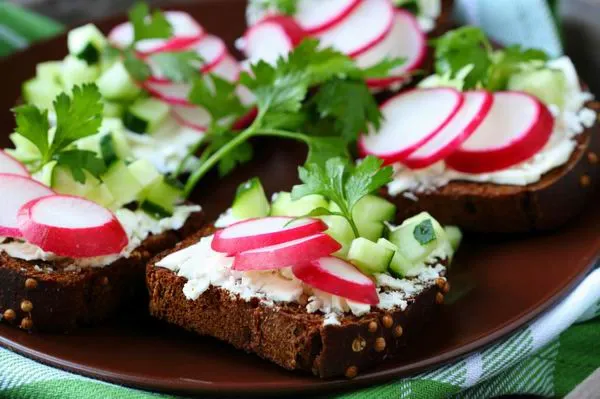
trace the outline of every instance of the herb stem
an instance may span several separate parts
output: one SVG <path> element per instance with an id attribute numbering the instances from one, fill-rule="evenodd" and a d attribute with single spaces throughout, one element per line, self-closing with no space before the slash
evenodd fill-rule
<path id="1" fill-rule="evenodd" d="M 175 177 L 178 177 L 185 172 L 185 167 L 189 159 L 196 154 L 205 141 L 205 136 L 202 136 L 189 150 L 185 157 L 181 160 L 174 174 Z M 202 158 L 203 157 L 206 152 L 202 153 Z M 205 159 L 201 158 L 200 161 Z"/>
<path id="2" fill-rule="evenodd" d="M 270 136 L 286 138 L 304 142 L 309 144 L 311 141 L 311 137 L 305 134 L 301 133 L 292 132 L 284 130 L 278 129 L 261 129 L 255 134 L 262 136 Z"/>
<path id="3" fill-rule="evenodd" d="M 241 132 L 225 145 L 220 148 L 209 157 L 192 173 L 185 186 L 184 191 L 185 198 L 189 197 L 195 186 L 221 159 L 225 155 L 234 148 L 251 138 L 256 132 L 260 126 L 265 113 L 260 113 L 250 127 Z"/>

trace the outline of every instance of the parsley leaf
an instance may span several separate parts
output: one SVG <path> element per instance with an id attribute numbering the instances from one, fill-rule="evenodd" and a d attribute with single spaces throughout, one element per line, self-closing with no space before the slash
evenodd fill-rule
<path id="1" fill-rule="evenodd" d="M 95 84 L 84 84 L 82 87 L 76 86 L 72 89 L 72 99 L 65 93 L 60 94 L 53 103 L 57 121 L 56 126 L 56 132 L 51 146 L 50 151 L 55 153 L 60 151 L 72 143 L 77 140 L 97 133 L 102 121 L 103 103 L 102 105 L 101 96 Z"/>
<path id="2" fill-rule="evenodd" d="M 489 91 L 497 91 L 506 89 L 511 75 L 520 71 L 523 65 L 535 62 L 545 63 L 548 59 L 548 55 L 544 51 L 533 49 L 524 50 L 520 46 L 515 45 L 497 52 L 496 57 L 497 59 L 490 68 L 486 86 Z"/>
<path id="3" fill-rule="evenodd" d="M 425 245 L 435 240 L 436 239 L 436 235 L 431 218 L 423 221 L 416 226 L 413 231 L 413 236 L 421 245 Z"/>
<path id="4" fill-rule="evenodd" d="M 324 164 L 310 163 L 303 167 L 299 167 L 299 176 L 303 184 L 294 186 L 292 193 L 292 199 L 296 200 L 305 196 L 316 194 L 324 196 L 339 207 L 340 213 L 334 213 L 347 219 L 353 230 L 356 237 L 360 236 L 352 214 L 353 208 L 362 198 L 383 186 L 391 181 L 393 171 L 390 166 L 381 168 L 382 161 L 369 155 L 359 166 L 353 167 L 347 160 L 340 158 L 331 158 Z M 334 214 L 325 209 L 318 209 L 319 215 Z"/>
<path id="5" fill-rule="evenodd" d="M 92 175 L 96 177 L 100 176 L 106 169 L 104 161 L 93 151 L 82 150 L 78 150 L 73 150 L 64 151 L 58 154 L 57 159 L 58 164 L 68 167 L 70 170 L 74 179 L 78 182 L 85 183 L 86 178 L 84 172 L 84 170 L 89 172 Z"/>
<path id="6" fill-rule="evenodd" d="M 43 111 L 32 105 L 22 105 L 12 109 L 16 116 L 17 133 L 29 140 L 37 147 L 43 159 L 47 158 L 48 151 L 50 146 L 48 133 L 50 128 L 47 109 Z"/>
<path id="7" fill-rule="evenodd" d="M 252 145 L 246 141 L 226 153 L 219 161 L 218 166 L 219 175 L 222 177 L 230 173 L 234 168 L 251 160 L 253 156 L 253 150 Z M 236 133 L 226 127 L 213 123 L 208 130 L 206 135 L 210 141 L 201 158 L 201 162 L 205 161 L 205 157 L 209 156 L 228 143 L 236 136 Z"/>
<path id="8" fill-rule="evenodd" d="M 492 63 L 491 56 L 491 45 L 484 32 L 479 28 L 471 26 L 467 26 L 449 32 L 431 42 L 435 47 L 435 70 L 438 75 L 450 74 L 452 78 L 464 67 L 468 65 L 474 65 L 469 74 L 465 79 L 464 90 L 474 88 L 481 82 L 485 83 L 489 67 Z"/>
<path id="9" fill-rule="evenodd" d="M 368 130 L 369 122 L 378 128 L 383 117 L 379 109 L 378 105 L 364 81 L 351 81 L 336 79 L 332 79 L 322 85 L 313 99 L 315 103 L 321 118 L 333 117 L 335 121 L 333 125 L 337 133 L 347 142 L 351 142 L 355 141 L 360 133 Z"/>
<path id="10" fill-rule="evenodd" d="M 338 157 L 344 159 L 349 159 L 349 155 L 346 142 L 342 139 L 338 137 L 312 137 L 308 143 L 309 151 L 306 164 L 314 163 L 319 164 L 325 164 L 327 160 Z"/>
<path id="11" fill-rule="evenodd" d="M 151 15 L 149 7 L 145 2 L 138 2 L 129 11 L 128 15 L 134 30 L 134 41 L 136 42 L 143 39 L 162 38 L 168 38 L 172 36 L 173 30 L 172 26 L 167 20 L 163 13 L 156 9 Z"/>
<path id="12" fill-rule="evenodd" d="M 367 79 L 369 78 L 374 79 L 379 79 L 389 77 L 391 71 L 396 68 L 402 65 L 406 62 L 406 58 L 395 58 L 391 59 L 387 58 L 370 67 L 366 68 L 361 71 L 361 77 Z"/>
<path id="13" fill-rule="evenodd" d="M 297 8 L 297 0 L 258 0 L 258 7 L 263 10 L 268 11 L 274 10 L 286 15 L 295 15 Z"/>
<path id="14" fill-rule="evenodd" d="M 137 81 L 144 81 L 148 79 L 151 75 L 151 71 L 149 66 L 142 60 L 136 56 L 135 51 L 131 49 L 128 49 L 123 51 L 123 62 L 126 69 L 133 79 Z"/>
<path id="15" fill-rule="evenodd" d="M 236 91 L 237 85 L 212 74 L 207 74 L 202 77 L 194 79 L 194 83 L 189 95 L 189 101 L 207 110 L 211 115 L 213 121 L 220 121 L 224 118 L 230 117 L 235 118 L 240 116 L 246 112 L 246 107 L 243 106 Z"/>
<path id="16" fill-rule="evenodd" d="M 163 52 L 156 54 L 154 54 L 149 57 L 151 62 L 155 64 L 163 76 L 174 82 L 190 82 L 200 74 L 200 69 L 203 61 L 199 55 L 194 51 L 180 51 L 178 52 Z"/>

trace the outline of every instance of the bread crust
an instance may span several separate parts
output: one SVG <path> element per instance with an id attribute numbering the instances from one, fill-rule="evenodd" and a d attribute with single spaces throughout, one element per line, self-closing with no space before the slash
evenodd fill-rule
<path id="1" fill-rule="evenodd" d="M 324 325 L 324 316 L 320 313 L 307 313 L 304 306 L 294 303 L 277 304 L 273 306 L 265 306 L 258 299 L 247 301 L 223 289 L 212 286 L 196 300 L 188 300 L 183 293 L 183 287 L 187 280 L 164 268 L 153 266 L 157 261 L 170 253 L 195 243 L 201 237 L 212 233 L 212 229 L 207 229 L 181 243 L 177 248 L 158 255 L 147 265 L 146 280 L 150 298 L 149 307 L 152 316 L 201 335 L 215 337 L 249 353 L 253 353 L 286 369 L 310 372 L 322 378 L 328 378 L 344 376 L 351 378 L 390 357 L 401 355 L 412 338 L 433 314 L 448 288 L 445 279 L 440 279 L 439 284 L 434 284 L 412 299 L 404 311 L 398 308 L 390 311 L 378 310 L 359 317 L 348 315 L 340 318 L 340 325 Z"/>
<path id="2" fill-rule="evenodd" d="M 391 197 L 385 188 L 382 193 L 387 199 L 397 205 L 397 219 L 402 220 L 425 210 L 443 224 L 457 225 L 466 230 L 478 232 L 501 233 L 533 232 L 557 229 L 578 215 L 593 198 L 600 186 L 600 126 L 597 124 L 579 135 L 577 147 L 566 164 L 543 175 L 541 181 L 525 186 L 517 186 L 461 181 L 453 181 L 431 192 L 413 194 L 415 198 L 408 198 L 400 194 Z M 600 103 L 587 104 L 598 111 Z"/>
<path id="3" fill-rule="evenodd" d="M 140 305 L 147 300 L 144 281 L 145 265 L 152 256 L 173 246 L 202 227 L 204 216 L 201 211 L 191 214 L 182 229 L 151 236 L 144 240 L 141 246 L 135 249 L 129 258 L 122 258 L 104 267 L 67 271 L 68 263 L 32 261 L 26 261 L 11 257 L 0 250 L 0 280 L 2 284 L 0 291 L 0 313 L 3 321 L 27 330 L 55 332 L 67 332 L 77 327 L 96 324 L 106 319 L 123 307 L 136 303 Z"/>

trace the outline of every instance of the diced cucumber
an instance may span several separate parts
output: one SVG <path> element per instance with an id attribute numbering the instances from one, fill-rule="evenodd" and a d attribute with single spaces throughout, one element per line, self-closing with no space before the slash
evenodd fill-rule
<path id="1" fill-rule="evenodd" d="M 125 133 L 125 127 L 122 120 L 118 118 L 109 118 L 105 117 L 100 128 L 100 133 L 110 133 L 113 139 L 114 148 L 117 155 L 120 159 L 127 160 L 132 156 L 131 149 L 129 145 L 128 140 Z"/>
<path id="2" fill-rule="evenodd" d="M 53 171 L 57 163 L 56 161 L 51 161 L 43 166 L 42 169 L 37 172 L 33 175 L 33 178 L 43 184 L 49 187 L 52 187 Z"/>
<path id="3" fill-rule="evenodd" d="M 352 241 L 347 257 L 349 261 L 359 268 L 364 274 L 384 273 L 386 272 L 394 254 L 394 250 L 378 244 L 362 237 L 359 237 Z"/>
<path id="4" fill-rule="evenodd" d="M 270 211 L 270 205 L 265 193 L 264 189 L 258 177 L 255 177 L 238 186 L 235 198 L 232 205 L 232 213 L 235 218 L 240 220 L 268 216 Z"/>
<path id="5" fill-rule="evenodd" d="M 123 122 L 126 128 L 135 133 L 153 133 L 163 121 L 167 118 L 170 109 L 168 105 L 158 100 L 151 98 L 142 98 L 134 102 L 125 112 L 123 116 Z"/>
<path id="6" fill-rule="evenodd" d="M 52 170 L 52 175 L 51 186 L 53 190 L 60 194 L 74 195 L 75 196 L 86 197 L 88 193 L 101 183 L 100 181 L 88 172 L 84 170 L 85 178 L 85 183 L 80 183 L 74 179 L 70 170 L 64 166 L 56 165 Z"/>
<path id="7" fill-rule="evenodd" d="M 86 198 L 97 203 L 102 206 L 111 209 L 114 202 L 114 198 L 112 194 L 106 185 L 107 184 L 100 184 L 91 190 L 86 194 Z"/>
<path id="8" fill-rule="evenodd" d="M 48 62 L 43 62 L 36 65 L 36 77 L 41 80 L 49 81 L 60 85 L 62 84 L 61 75 L 62 65 L 62 61 L 46 61 Z"/>
<path id="9" fill-rule="evenodd" d="M 103 105 L 103 114 L 105 117 L 114 118 L 121 118 L 125 109 L 125 106 L 117 102 L 105 101 Z"/>
<path id="10" fill-rule="evenodd" d="M 444 240 L 446 240 L 444 229 L 432 216 L 424 212 L 406 220 L 399 226 L 390 231 L 389 240 L 398 247 L 401 253 L 412 263 L 418 263 L 424 261 L 437 247 Z"/>
<path id="11" fill-rule="evenodd" d="M 508 84 L 508 90 L 524 91 L 537 97 L 543 102 L 548 105 L 555 105 L 563 108 L 565 101 L 564 95 L 568 92 L 567 87 L 567 79 L 562 71 L 545 68 L 540 70 L 530 71 L 526 71 L 515 74 L 510 77 Z"/>
<path id="12" fill-rule="evenodd" d="M 92 83 L 99 77 L 99 67 L 95 65 L 89 65 L 84 61 L 74 56 L 70 55 L 64 58 L 61 77 L 64 87 L 69 90 L 75 85 L 80 85 L 86 83 Z"/>
<path id="13" fill-rule="evenodd" d="M 445 226 L 444 229 L 446 233 L 447 238 L 450 244 L 454 251 L 458 250 L 459 247 L 462 240 L 463 235 L 460 229 L 456 226 Z"/>
<path id="14" fill-rule="evenodd" d="M 166 179 L 162 178 L 150 187 L 145 199 L 141 207 L 148 214 L 158 219 L 168 217 L 172 215 L 176 204 L 181 201 L 183 195 L 182 190 L 168 183 Z"/>
<path id="15" fill-rule="evenodd" d="M 69 53 L 74 56 L 86 62 L 90 65 L 97 64 L 100 58 L 102 52 L 107 45 L 107 41 L 105 37 L 94 24 L 88 24 L 71 30 L 68 34 L 67 42 Z"/>
<path id="16" fill-rule="evenodd" d="M 342 248 L 332 255 L 346 258 L 352 242 L 356 237 L 350 225 L 346 219 L 340 216 L 330 215 L 332 216 L 322 216 L 321 218 L 329 227 L 326 233 L 342 245 Z"/>
<path id="17" fill-rule="evenodd" d="M 359 201 L 355 206 L 352 213 L 354 221 L 361 237 L 367 238 L 368 240 L 375 241 L 382 236 L 385 227 L 382 221 L 394 219 L 395 211 L 395 206 L 384 200 L 374 196 L 368 195 Z M 340 212 L 339 206 L 332 202 L 328 209 L 333 212 Z"/>
<path id="18" fill-rule="evenodd" d="M 144 159 L 140 159 L 128 165 L 129 170 L 134 176 L 143 188 L 143 190 L 140 195 L 140 199 L 144 199 L 151 186 L 155 184 L 159 181 L 163 179 L 163 177 L 153 164 L 148 161 Z"/>
<path id="19" fill-rule="evenodd" d="M 119 61 L 113 64 L 110 68 L 103 72 L 97 81 L 98 89 L 103 97 L 109 100 L 124 100 L 122 101 L 132 100 L 140 94 L 141 89 L 131 77 L 124 66 L 123 62 Z"/>
<path id="20" fill-rule="evenodd" d="M 63 89 L 59 84 L 51 80 L 43 80 L 39 78 L 35 78 L 25 82 L 22 87 L 22 92 L 23 98 L 26 103 L 31 104 L 39 108 L 48 109 L 52 107 L 52 103 L 59 94 L 62 93 Z"/>
<path id="21" fill-rule="evenodd" d="M 100 152 L 106 166 L 108 167 L 115 162 L 119 160 L 116 150 L 113 137 L 111 134 L 106 134 L 101 137 L 99 142 Z"/>
<path id="22" fill-rule="evenodd" d="M 113 163 L 102 176 L 102 179 L 110 191 L 114 199 L 113 207 L 119 208 L 136 200 L 142 190 L 142 186 L 131 172 L 123 161 L 120 160 Z"/>
<path id="23" fill-rule="evenodd" d="M 363 220 L 380 221 L 393 221 L 396 213 L 396 206 L 383 198 L 373 195 L 367 195 L 357 202 L 353 210 L 353 218 L 363 218 Z"/>
<path id="24" fill-rule="evenodd" d="M 17 133 L 12 133 L 9 137 L 15 146 L 15 150 L 6 150 L 9 154 L 13 156 L 20 161 L 23 162 L 39 159 L 41 155 L 37 147 L 29 140 L 23 136 Z"/>
<path id="25" fill-rule="evenodd" d="M 313 210 L 321 207 L 325 208 L 329 208 L 329 203 L 323 196 L 317 195 L 311 195 L 303 197 L 297 200 L 292 200 L 290 192 L 279 192 L 271 205 L 271 216 L 285 216 L 296 217 L 303 216 L 309 213 Z"/>
<path id="26" fill-rule="evenodd" d="M 389 270 L 392 275 L 397 278 L 402 278 L 410 274 L 414 274 L 414 271 L 421 268 L 421 265 L 416 265 L 410 262 L 400 251 L 398 247 L 391 242 L 384 238 L 380 238 L 376 243 L 394 251 L 394 255 L 391 260 L 389 266 Z"/>

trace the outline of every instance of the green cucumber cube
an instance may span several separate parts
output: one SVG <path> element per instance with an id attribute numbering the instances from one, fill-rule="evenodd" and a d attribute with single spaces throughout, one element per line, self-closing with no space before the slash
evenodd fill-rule
<path id="1" fill-rule="evenodd" d="M 119 61 L 114 63 L 111 67 L 101 74 L 96 83 L 101 94 L 105 98 L 109 100 L 116 100 L 127 101 L 136 98 L 141 92 L 141 88 L 131 77 L 127 71 L 123 63 Z"/>
<path id="2" fill-rule="evenodd" d="M 361 270 L 365 274 L 383 273 L 387 272 L 388 267 L 394 255 L 394 251 L 387 247 L 376 243 L 362 237 L 359 237 L 352 241 L 347 257 L 349 261 Z"/>
<path id="3" fill-rule="evenodd" d="M 306 215 L 315 209 L 320 208 L 329 208 L 329 203 L 323 196 L 317 195 L 311 195 L 303 197 L 297 200 L 292 200 L 290 192 L 278 192 L 271 205 L 271 216 L 283 216 L 298 217 Z"/>
<path id="4" fill-rule="evenodd" d="M 268 216 L 270 211 L 270 205 L 265 193 L 264 189 L 258 177 L 254 177 L 238 186 L 233 204 L 232 205 L 232 213 L 235 218 L 240 220 Z"/>
<path id="5" fill-rule="evenodd" d="M 114 199 L 113 207 L 119 208 L 136 200 L 143 189 L 141 185 L 123 161 L 117 161 L 112 164 L 102 176 L 102 179 L 110 191 Z"/>

